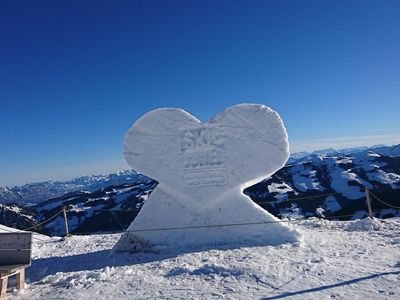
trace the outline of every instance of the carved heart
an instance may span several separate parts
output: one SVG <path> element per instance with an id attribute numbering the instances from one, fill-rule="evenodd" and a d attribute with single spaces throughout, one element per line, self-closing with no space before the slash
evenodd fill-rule
<path id="1" fill-rule="evenodd" d="M 166 108 L 154 110 L 147 113 L 135 122 L 126 135 L 124 148 L 125 157 L 130 166 L 139 172 L 149 176 L 179 193 L 203 205 L 210 204 L 224 194 L 238 188 L 242 189 L 272 174 L 284 165 L 289 155 L 286 130 L 281 119 L 277 113 L 264 105 L 250 104 L 243 104 L 229 107 L 223 112 L 216 115 L 207 122 L 201 122 L 196 118 L 183 110 L 174 108 Z"/>
<path id="2" fill-rule="evenodd" d="M 239 190 L 272 174 L 284 165 L 288 157 L 288 145 L 286 131 L 278 114 L 265 106 L 253 104 L 242 104 L 230 108 L 203 123 L 183 110 L 177 109 L 158 109 L 145 114 L 131 128 L 125 138 L 125 156 L 129 164 L 138 171 L 161 182 L 114 248 L 114 251 L 141 251 L 153 245 L 171 246 L 175 247 L 186 246 L 194 247 L 200 245 L 238 244 L 243 245 L 274 245 L 287 242 L 298 242 L 301 236 L 281 222 L 274 223 L 277 219 L 254 203 Z M 252 226 L 252 222 L 261 222 Z M 228 224 L 236 226 L 224 226 Z"/>

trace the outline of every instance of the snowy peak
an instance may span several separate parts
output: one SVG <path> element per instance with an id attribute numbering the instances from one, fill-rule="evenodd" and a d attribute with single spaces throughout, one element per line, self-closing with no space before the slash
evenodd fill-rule
<path id="1" fill-rule="evenodd" d="M 137 173 L 132 170 L 125 170 L 119 172 L 107 175 L 99 175 L 83 176 L 67 181 L 48 181 L 26 184 L 22 186 L 16 186 L 11 188 L 5 187 L 0 189 L 0 203 L 7 204 L 7 203 L 34 204 L 52 198 L 60 196 L 73 191 L 86 191 L 91 192 L 107 186 L 136 182 L 146 179 L 147 177 Z"/>
<path id="2" fill-rule="evenodd" d="M 305 159 L 309 160 L 312 157 L 318 157 L 337 156 L 350 155 L 367 151 L 372 151 L 381 154 L 389 156 L 400 156 L 400 144 L 392 146 L 381 145 L 377 145 L 370 147 L 363 146 L 361 147 L 344 148 L 336 150 L 331 148 L 327 149 L 318 150 L 310 152 L 304 151 L 300 152 L 292 153 L 289 159 L 288 164 L 296 162 L 300 159 Z"/>

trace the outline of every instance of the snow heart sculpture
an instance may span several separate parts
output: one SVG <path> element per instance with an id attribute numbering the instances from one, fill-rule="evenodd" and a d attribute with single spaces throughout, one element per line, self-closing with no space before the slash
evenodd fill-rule
<path id="1" fill-rule="evenodd" d="M 136 170 L 157 180 L 159 184 L 146 202 L 138 215 L 113 249 L 118 250 L 142 251 L 154 245 L 179 246 L 189 246 L 230 244 L 251 245 L 272 245 L 288 242 L 297 242 L 299 237 L 298 233 L 282 223 L 271 223 L 277 219 L 254 203 L 251 199 L 242 193 L 243 189 L 271 175 L 284 165 L 289 156 L 287 134 L 282 121 L 277 113 L 264 105 L 252 104 L 241 104 L 229 108 L 213 117 L 207 122 L 202 122 L 184 110 L 173 108 L 164 108 L 151 111 L 139 118 L 130 129 L 125 138 L 125 157 L 130 166 Z"/>

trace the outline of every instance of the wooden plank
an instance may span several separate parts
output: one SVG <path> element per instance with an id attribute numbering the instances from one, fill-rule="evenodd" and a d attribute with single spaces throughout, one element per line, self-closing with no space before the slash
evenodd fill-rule
<path id="1" fill-rule="evenodd" d="M 0 265 L 25 264 L 30 264 L 31 260 L 31 250 L 9 250 L 7 251 L 0 251 Z"/>
<path id="2" fill-rule="evenodd" d="M 18 264 L 14 265 L 10 265 L 0 266 L 0 274 L 3 275 L 11 274 L 17 271 L 22 268 L 25 268 L 31 265 L 29 264 Z"/>
<path id="3" fill-rule="evenodd" d="M 0 233 L 0 265 L 26 264 L 31 264 L 31 253 L 32 233 L 28 232 L 19 232 L 17 233 Z"/>
<path id="4" fill-rule="evenodd" d="M 20 248 L 29 248 L 31 244 L 31 239 L 32 233 L 28 232 L 21 232 L 17 233 L 0 233 L 0 242 L 1 248 L 5 249 L 8 247 L 14 247 L 16 246 Z"/>

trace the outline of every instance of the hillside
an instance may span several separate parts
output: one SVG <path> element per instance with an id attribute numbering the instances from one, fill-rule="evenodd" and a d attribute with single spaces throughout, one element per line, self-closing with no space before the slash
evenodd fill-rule
<path id="1" fill-rule="evenodd" d="M 332 154 L 312 154 L 301 158 L 292 163 L 287 165 L 269 178 L 251 187 L 247 188 L 244 192 L 263 207 L 280 217 L 297 215 L 304 216 L 320 216 L 325 217 L 351 214 L 359 218 L 367 215 L 367 209 L 365 198 L 365 187 L 369 188 L 377 197 L 395 206 L 400 206 L 400 156 L 392 156 L 381 154 L 373 150 L 368 150 L 359 152 L 347 154 L 336 153 Z M 373 200 L 373 210 L 377 212 L 377 216 L 382 218 L 400 215 L 399 212 L 378 201 Z"/>

